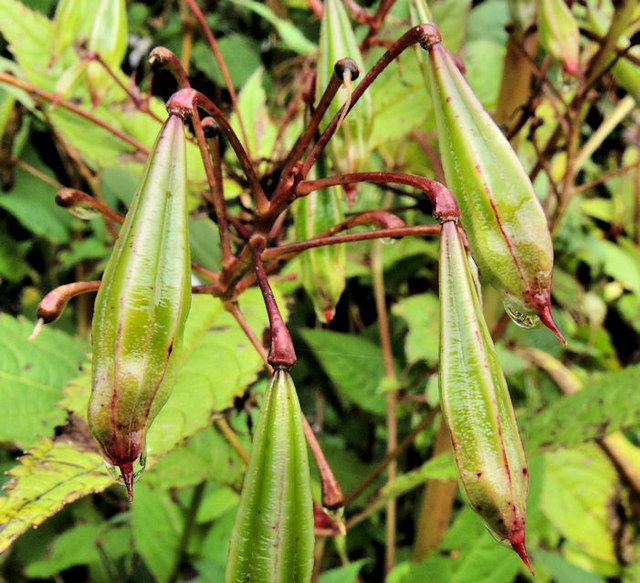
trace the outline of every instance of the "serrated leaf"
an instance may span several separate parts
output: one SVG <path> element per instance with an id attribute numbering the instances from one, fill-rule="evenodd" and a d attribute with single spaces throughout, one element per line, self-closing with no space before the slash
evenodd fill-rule
<path id="1" fill-rule="evenodd" d="M 640 426 L 640 393 L 637 389 L 640 382 L 640 364 L 621 371 L 593 377 L 585 382 L 582 390 L 571 395 L 561 397 L 544 409 L 537 411 L 527 411 L 518 417 L 518 422 L 527 454 L 531 455 L 540 451 L 571 447 L 583 442 L 601 437 L 622 429 Z"/>
<path id="2" fill-rule="evenodd" d="M 21 464 L 11 470 L 12 480 L 5 485 L 3 494 L 0 498 L 0 553 L 4 551 L 16 538 L 30 527 L 39 525 L 65 505 L 92 492 L 100 492 L 113 483 L 106 470 L 101 456 L 97 452 L 77 450 L 77 445 L 71 445 L 61 440 L 55 442 L 48 438 L 40 438 L 21 460 Z"/>
<path id="3" fill-rule="evenodd" d="M 583 553 L 608 564 L 608 570 L 600 574 L 607 575 L 614 575 L 618 569 L 612 529 L 609 523 L 609 508 L 617 503 L 618 475 L 612 463 L 595 444 L 586 444 L 578 448 L 558 451 L 545 455 L 544 468 L 544 481 L 540 503 L 541 510 L 566 539 L 578 547 Z"/>
<path id="4" fill-rule="evenodd" d="M 402 317 L 407 323 L 409 330 L 405 340 L 405 352 L 409 362 L 414 362 L 422 359 L 431 364 L 436 364 L 439 359 L 439 325 L 440 319 L 438 298 L 433 293 L 426 293 L 412 296 L 402 300 L 393 306 L 392 311 L 395 315 Z"/>
<path id="5" fill-rule="evenodd" d="M 321 573 L 318 579 L 318 583 L 347 583 L 356 582 L 358 574 L 362 568 L 368 561 L 367 559 L 362 559 L 352 562 L 347 565 L 329 570 Z"/>
<path id="6" fill-rule="evenodd" d="M 77 375 L 79 363 L 84 360 L 89 348 L 84 342 L 52 328 L 45 328 L 37 339 L 31 343 L 27 339 L 33 328 L 33 322 L 22 319 L 17 320 L 7 314 L 0 314 L 0 441 L 8 441 L 24 449 L 36 442 L 38 434 L 50 434 L 55 426 L 64 423 L 65 411 L 54 406 L 62 398 L 62 391 L 66 383 Z"/>
<path id="7" fill-rule="evenodd" d="M 350 401 L 368 412 L 379 414 L 383 414 L 385 410 L 385 395 L 377 390 L 384 375 L 384 370 L 380 347 L 373 343 L 363 338 L 333 331 L 304 329 L 296 331 L 310 347 L 323 368 L 340 393 Z"/>

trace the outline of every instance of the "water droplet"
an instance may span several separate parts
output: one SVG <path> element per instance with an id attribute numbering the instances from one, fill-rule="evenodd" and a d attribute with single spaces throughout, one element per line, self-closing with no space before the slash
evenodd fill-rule
<path id="1" fill-rule="evenodd" d="M 142 454 L 133 462 L 133 476 L 135 482 L 141 477 L 145 470 L 147 458 L 146 449 L 144 449 Z M 120 483 L 124 483 L 121 471 L 119 466 L 113 465 L 106 461 L 103 462 L 109 474 L 113 480 Z"/>
<path id="2" fill-rule="evenodd" d="M 396 244 L 399 240 L 399 238 L 389 237 L 382 237 L 378 239 L 382 244 L 387 245 L 392 245 Z"/>
<path id="3" fill-rule="evenodd" d="M 520 327 L 529 329 L 537 327 L 540 323 L 539 317 L 535 313 L 526 314 L 515 309 L 505 304 L 505 309 L 507 313 L 513 322 Z"/>

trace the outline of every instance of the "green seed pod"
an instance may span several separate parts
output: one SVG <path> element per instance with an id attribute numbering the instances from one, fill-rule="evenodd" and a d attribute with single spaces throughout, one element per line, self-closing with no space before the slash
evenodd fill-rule
<path id="1" fill-rule="evenodd" d="M 309 583 L 313 566 L 314 530 L 313 506 L 307 449 L 302 422 L 302 414 L 292 379 L 286 370 L 277 368 L 263 400 L 230 544 L 225 579 L 227 583 Z"/>
<path id="2" fill-rule="evenodd" d="M 333 74 L 335 65 L 338 60 L 349 57 L 356 63 L 360 74 L 364 74 L 365 66 L 350 20 L 341 0 L 325 0 L 321 24 L 316 86 L 316 101 L 320 98 Z M 369 138 L 371 131 L 373 115 L 372 96 L 366 92 L 346 118 L 341 129 L 332 137 L 329 146 L 333 161 L 337 169 L 342 173 L 358 171 L 369 156 Z M 338 91 L 338 99 L 334 99 L 327 111 L 325 118 L 327 125 L 350 96 L 350 91 L 345 86 Z M 348 82 L 353 88 L 357 85 L 347 69 Z"/>
<path id="3" fill-rule="evenodd" d="M 440 386 L 441 406 L 450 432 L 461 484 L 471 506 L 481 516 L 487 527 L 498 540 L 511 546 L 530 569 L 525 546 L 526 500 L 528 489 L 528 470 L 507 385 L 488 329 L 483 317 L 478 294 L 475 287 L 464 247 L 454 221 L 443 223 L 441 234 L 440 267 L 441 338 L 440 353 Z"/>
<path id="4" fill-rule="evenodd" d="M 148 428 L 168 398 L 172 388 L 191 296 L 190 273 L 190 256 L 187 224 L 185 138 L 182 118 L 171 114 L 161 130 L 151 152 L 140 182 L 105 270 L 95 304 L 92 331 L 92 390 L 88 412 L 89 426 L 107 462 L 119 467 L 131 498 L 134 474 L 133 463 L 139 460 L 144 467 L 145 441 Z"/>
<path id="5" fill-rule="evenodd" d="M 521 34 L 525 33 L 528 30 L 535 24 L 537 13 L 537 0 L 507 0 L 507 3 L 510 17 L 516 30 Z"/>
<path id="6" fill-rule="evenodd" d="M 519 326 L 530 327 L 537 325 L 540 319 L 564 341 L 551 316 L 550 295 L 553 261 L 552 241 L 545 216 L 528 176 L 506 138 L 476 97 L 442 44 L 435 43 L 429 47 L 429 74 L 440 148 L 448 188 L 456 194 L 461 213 L 461 221 L 467 235 L 470 248 L 483 277 L 501 293 L 506 310 Z"/>
<path id="7" fill-rule="evenodd" d="M 301 269 L 301 282 L 312 300 L 318 320 L 328 323 L 333 319 L 336 306 L 346 285 L 346 253 L 344 245 L 329 245 L 305 250 L 299 257 Z M 301 241 L 310 239 L 325 230 L 344 220 L 338 188 L 328 188 L 315 191 L 295 202 L 294 207 L 294 221 L 296 240 Z"/>
<path id="8" fill-rule="evenodd" d="M 94 23 L 89 40 L 88 49 L 93 52 L 99 54 L 102 59 L 114 72 L 118 72 L 125 54 L 127 46 L 127 17 L 125 0 L 101 0 L 94 17 Z M 114 84 L 114 80 L 100 63 L 93 61 L 88 66 L 87 74 L 90 90 L 94 104 L 100 101 L 106 94 L 109 88 Z"/>
<path id="9" fill-rule="evenodd" d="M 580 35 L 578 26 L 572 12 L 564 0 L 540 0 L 538 15 L 538 27 L 541 45 L 553 58 L 561 62 L 565 71 L 570 75 L 574 76 L 578 73 L 579 65 L 579 51 Z"/>

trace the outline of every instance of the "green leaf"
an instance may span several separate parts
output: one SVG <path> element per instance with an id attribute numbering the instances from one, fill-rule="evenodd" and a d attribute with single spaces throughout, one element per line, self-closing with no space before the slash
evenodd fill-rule
<path id="1" fill-rule="evenodd" d="M 640 364 L 621 371 L 593 377 L 584 383 L 585 388 L 571 395 L 560 397 L 546 408 L 536 411 L 527 411 L 518 417 L 518 422 L 527 454 L 531 455 L 539 451 L 573 447 L 582 442 L 602 437 L 615 431 L 640 425 L 640 393 L 637 389 L 640 382 Z"/>
<path id="2" fill-rule="evenodd" d="M 55 426 L 64 423 L 65 411 L 54 406 L 62 398 L 62 390 L 67 382 L 77 375 L 79 363 L 84 360 L 89 348 L 85 342 L 50 327 L 45 327 L 38 338 L 32 342 L 26 340 L 33 330 L 33 323 L 22 319 L 17 320 L 5 314 L 0 315 L 0 441 L 9 441 L 24 449 L 36 442 L 38 434 L 50 434 Z"/>
<path id="3" fill-rule="evenodd" d="M 275 143 L 278 131 L 269 114 L 267 107 L 267 96 L 263 84 L 263 69 L 259 68 L 249 78 L 244 85 L 239 95 L 238 102 L 239 112 L 248 136 L 249 143 L 244 145 L 254 159 L 269 158 Z M 231 119 L 232 126 L 238 135 L 241 135 L 237 117 L 234 113 Z"/>
<path id="4" fill-rule="evenodd" d="M 136 497 L 135 502 L 132 506 L 132 526 L 136 549 L 143 559 L 156 580 L 162 583 L 168 581 L 174 566 L 184 520 L 177 506 L 172 500 L 169 492 L 150 488 L 147 484 L 141 483 L 136 486 Z"/>
<path id="5" fill-rule="evenodd" d="M 354 404 L 369 412 L 377 414 L 384 414 L 385 408 L 385 395 L 377 390 L 384 375 L 384 369 L 380 347 L 369 341 L 357 336 L 325 330 L 298 329 L 296 332 L 301 336 L 305 343 L 309 345 L 318 361 L 340 393 Z"/>
<path id="6" fill-rule="evenodd" d="M 76 438 L 67 443 L 64 436 L 54 441 L 47 438 L 40 438 L 37 444 L 28 451 L 22 459 L 20 464 L 11 470 L 12 480 L 4 486 L 5 495 L 0 496 L 0 553 L 4 551 L 16 538 L 30 527 L 40 525 L 44 520 L 58 511 L 65 505 L 92 492 L 100 492 L 113 483 L 106 470 L 102 458 L 97 452 L 87 449 L 86 442 Z M 85 444 L 83 450 L 78 449 L 81 443 Z M 88 440 L 88 434 L 82 438 Z"/>
<path id="7" fill-rule="evenodd" d="M 299 54 L 309 54 L 317 51 L 317 46 L 313 43 L 289 21 L 279 18 L 269 7 L 252 0 L 233 0 L 233 2 L 254 12 L 267 21 L 275 27 L 285 47 Z"/>
<path id="8" fill-rule="evenodd" d="M 74 566 L 97 562 L 101 559 L 96 546 L 95 540 L 103 528 L 101 525 L 91 524 L 79 525 L 64 532 L 54 539 L 52 546 L 46 557 L 28 564 L 24 573 L 31 578 L 46 578 L 54 576 L 59 572 Z"/>
<path id="9" fill-rule="evenodd" d="M 535 552 L 536 566 L 541 565 L 554 577 L 554 580 L 564 583 L 605 583 L 605 580 L 601 577 L 578 567 L 568 561 L 561 555 L 557 553 L 551 552 L 538 548 Z"/>
<path id="10" fill-rule="evenodd" d="M 0 196 L 0 206 L 17 218 L 23 226 L 35 234 L 46 238 L 57 243 L 62 243 L 68 241 L 70 236 L 69 229 L 72 223 L 72 218 L 70 214 L 55 204 L 55 196 L 57 189 L 50 184 L 36 177 L 20 167 L 15 167 L 15 185 L 11 191 Z M 23 159 L 38 170 L 50 176 L 52 175 L 51 170 L 45 167 L 39 159 L 33 146 L 29 146 L 22 155 Z"/>
<path id="11" fill-rule="evenodd" d="M 323 572 L 318 579 L 318 583 L 349 583 L 357 581 L 358 574 L 362 568 L 368 561 L 367 559 L 360 559 L 349 564 Z"/>
<path id="12" fill-rule="evenodd" d="M 393 306 L 392 311 L 395 315 L 402 317 L 407 323 L 409 331 L 405 340 L 405 352 L 409 362 L 414 362 L 418 360 L 423 360 L 432 365 L 437 363 L 439 359 L 439 325 L 440 319 L 438 298 L 432 293 L 423 293 L 405 298 Z"/>
<path id="13" fill-rule="evenodd" d="M 484 525 L 482 521 L 469 507 L 465 506 L 439 546 L 426 558 L 410 570 L 409 575 L 399 580 L 403 583 L 422 583 L 426 581 L 430 583 L 476 583 L 480 581 L 490 581 L 494 583 L 511 583 L 516 575 L 521 569 L 519 558 L 509 549 L 497 544 Z"/>
<path id="14" fill-rule="evenodd" d="M 541 510 L 551 522 L 575 548 L 574 553 L 578 552 L 598 561 L 601 575 L 614 576 L 618 571 L 614 541 L 608 515 L 609 509 L 616 504 L 619 496 L 617 472 L 609 459 L 595 444 L 585 444 L 579 448 L 554 452 L 546 455 L 544 465 L 544 481 L 540 503 Z"/>
<path id="15" fill-rule="evenodd" d="M 192 260 L 205 267 L 211 270 L 216 271 L 221 268 L 221 250 L 219 244 L 219 232 L 216 224 L 210 218 L 198 218 L 189 222 L 191 253 Z"/>

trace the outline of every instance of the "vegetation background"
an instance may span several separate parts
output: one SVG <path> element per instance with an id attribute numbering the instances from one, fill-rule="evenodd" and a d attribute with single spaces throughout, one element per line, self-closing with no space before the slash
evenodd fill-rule
<path id="1" fill-rule="evenodd" d="M 56 0 L 0 0 L 0 482 L 0 578 L 9 581 L 221 581 L 244 468 L 239 452 L 250 448 L 251 427 L 267 380 L 259 358 L 218 299 L 195 296 L 185 338 L 185 358 L 171 399 L 156 421 L 149 438 L 149 468 L 136 487 L 136 503 L 128 505 L 121 485 L 113 485 L 84 425 L 89 386 L 88 363 L 92 294 L 73 299 L 60 319 L 29 343 L 37 303 L 50 290 L 69 281 L 99 279 L 113 241 L 112 226 L 88 212 L 82 220 L 55 205 L 55 192 L 64 185 L 85 190 L 124 213 L 163 115 L 163 102 L 176 88 L 169 74 L 154 75 L 152 101 L 144 101 L 151 78 L 145 56 L 154 45 L 166 46 L 188 63 L 191 83 L 231 114 L 230 96 L 209 46 L 186 3 L 129 1 L 126 56 L 118 73 L 130 94 L 108 80 L 97 104 L 92 106 L 85 73 L 71 74 L 82 61 L 82 44 L 57 45 L 64 32 L 53 20 Z M 535 27 L 520 37 L 505 0 L 441 0 L 430 4 L 447 46 L 461 57 L 469 83 L 511 138 L 547 211 L 555 242 L 554 315 L 568 342 L 563 347 L 547 329 L 523 330 L 505 320 L 496 292 L 485 288 L 484 304 L 515 404 L 531 471 L 527 541 L 539 582 L 639 582 L 640 406 L 640 141 L 637 100 L 640 96 L 640 61 L 633 45 L 640 27 L 634 2 L 587 1 L 570 3 L 581 29 L 579 73 L 574 77 L 538 42 Z M 296 278 L 297 258 L 290 261 L 274 279 L 300 356 L 293 373 L 303 407 L 347 496 L 345 538 L 331 521 L 317 541 L 317 582 L 381 581 L 392 564 L 387 581 L 502 583 L 532 579 L 514 554 L 496 543 L 460 498 L 437 411 L 438 312 L 436 239 L 406 237 L 390 246 L 380 241 L 349 244 L 347 287 L 330 327 L 317 325 L 312 305 Z M 302 108 L 286 109 L 305 92 L 320 32 L 315 2 L 299 0 L 201 2 L 229 70 L 256 164 L 263 171 L 302 128 Z M 414 55 L 408 50 L 371 88 L 374 112 L 369 170 L 393 169 L 442 179 L 432 107 Z M 212 270 L 220 268 L 217 229 L 200 194 L 206 183 L 195 146 L 189 151 L 193 259 Z M 362 185 L 350 210 L 390 207 L 412 225 L 432 222 L 428 205 L 398 192 Z M 407 1 L 397 0 L 373 37 L 395 41 L 410 25 Z M 226 152 L 225 193 L 239 214 L 246 202 L 236 161 Z M 260 335 L 267 324 L 260 294 L 250 288 L 239 300 L 250 325 Z M 392 472 L 367 478 L 389 448 L 391 431 L 403 445 Z M 384 368 L 380 337 L 388 329 L 393 366 Z M 587 75 L 604 46 L 610 58 L 592 79 Z M 365 52 L 368 66 L 381 55 L 384 43 L 372 42 Z M 396 527 L 387 529 L 389 502 L 395 501 Z M 617 27 L 609 25 L 623 9 L 633 15 Z M 359 39 L 365 39 L 371 27 L 353 22 Z M 54 91 L 65 90 L 59 106 L 50 107 Z M 105 129 L 104 122 L 131 139 L 123 140 Z M 376 291 L 383 282 L 383 321 Z M 292 239 L 287 217 L 282 240 Z M 361 4 L 374 15 L 378 4 Z"/>

